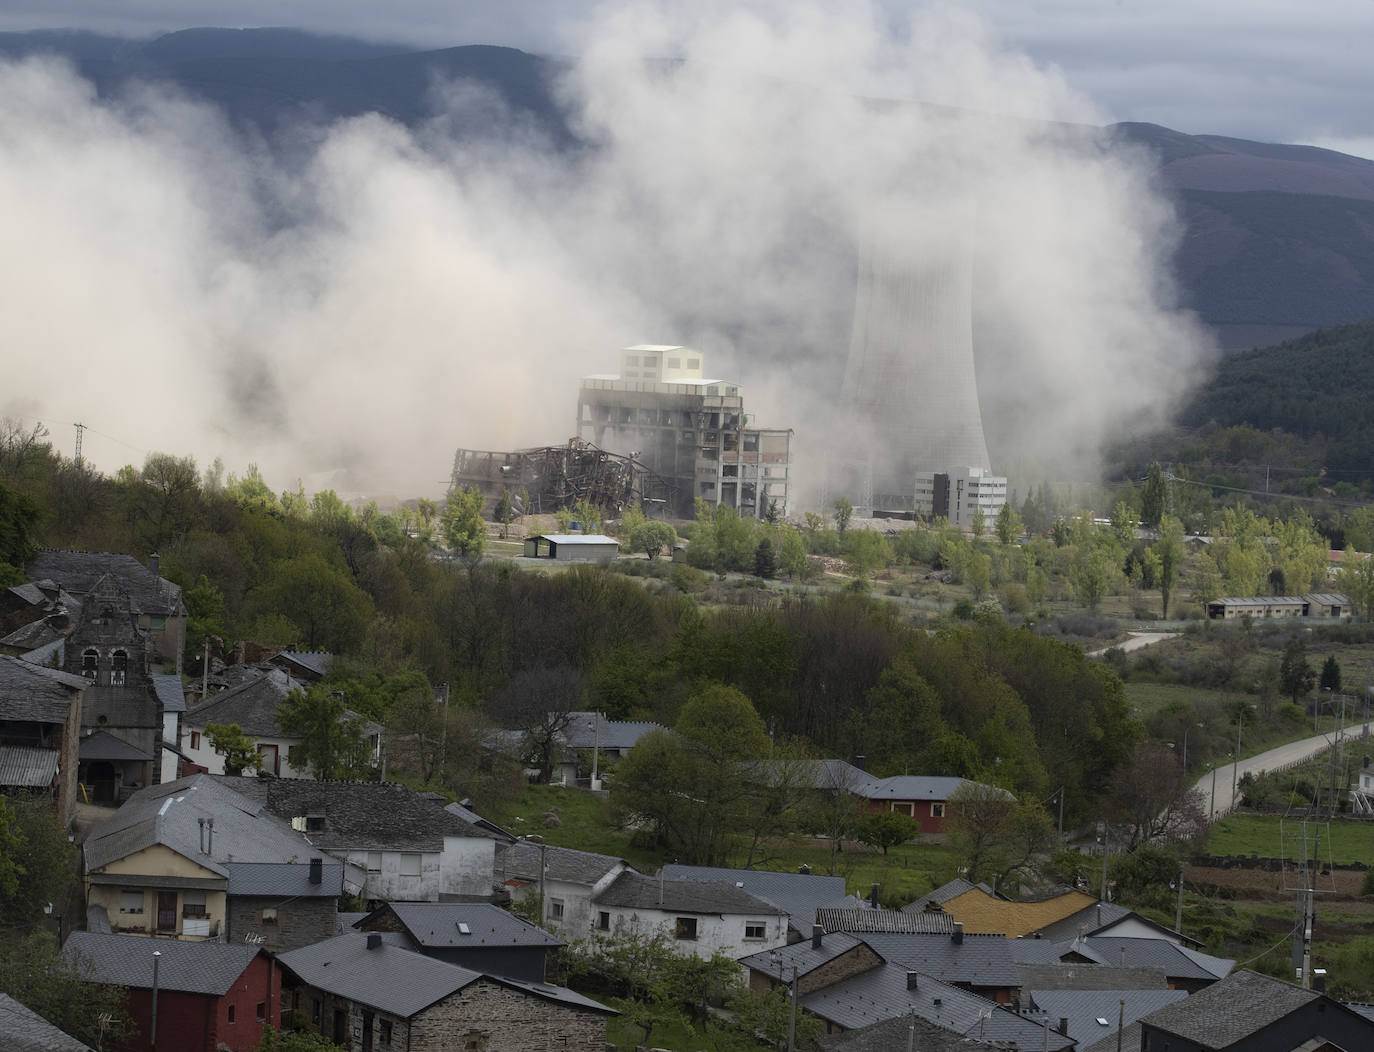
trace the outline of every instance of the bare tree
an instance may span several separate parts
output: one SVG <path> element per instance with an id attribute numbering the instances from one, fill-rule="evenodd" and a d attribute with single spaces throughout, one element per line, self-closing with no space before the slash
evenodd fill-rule
<path id="1" fill-rule="evenodd" d="M 505 727 L 523 732 L 525 760 L 532 766 L 538 768 L 540 782 L 548 782 L 558 757 L 562 736 L 572 721 L 572 715 L 584 694 L 585 678 L 580 671 L 569 665 L 538 667 L 518 671 L 488 705 L 489 714 Z"/>
<path id="2" fill-rule="evenodd" d="M 1179 756 L 1165 745 L 1147 742 L 1138 746 L 1131 763 L 1118 771 L 1112 782 L 1109 815 L 1116 826 L 1127 834 L 1127 849 L 1131 850 L 1141 844 L 1160 840 L 1171 841 L 1188 840 L 1200 834 L 1207 825 L 1203 795 L 1191 782 Z"/>

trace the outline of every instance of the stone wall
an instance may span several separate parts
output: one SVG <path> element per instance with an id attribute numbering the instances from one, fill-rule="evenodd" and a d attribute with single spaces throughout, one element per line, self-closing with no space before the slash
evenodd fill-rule
<path id="1" fill-rule="evenodd" d="M 279 897 L 231 896 L 229 902 L 229 921 L 226 941 L 234 943 L 250 942 L 271 951 L 284 951 L 320 942 L 337 934 L 337 899 L 333 897 L 299 897 L 283 899 Z M 262 916 L 263 909 L 276 909 L 276 920 L 264 922 Z"/>
<path id="2" fill-rule="evenodd" d="M 607 1014 L 551 1001 L 483 979 L 468 986 L 413 1017 L 409 1032 L 410 1052 L 466 1052 L 470 1049 L 491 1052 L 603 1052 L 606 1040 Z"/>

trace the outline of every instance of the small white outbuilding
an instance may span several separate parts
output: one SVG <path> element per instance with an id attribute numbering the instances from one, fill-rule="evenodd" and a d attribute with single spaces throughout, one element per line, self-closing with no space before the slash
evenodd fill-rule
<path id="1" fill-rule="evenodd" d="M 614 538 L 593 534 L 555 534 L 530 536 L 525 539 L 523 555 L 527 558 L 548 558 L 560 562 L 590 562 L 605 563 L 615 560 L 619 554 L 619 544 Z"/>

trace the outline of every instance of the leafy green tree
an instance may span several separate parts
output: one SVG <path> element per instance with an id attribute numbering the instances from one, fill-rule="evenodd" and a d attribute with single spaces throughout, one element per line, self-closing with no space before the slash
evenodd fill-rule
<path id="1" fill-rule="evenodd" d="M 810 571 L 810 562 L 807 555 L 804 541 L 800 531 L 790 526 L 785 525 L 780 528 L 779 535 L 778 568 L 791 579 L 808 578 Z"/>
<path id="2" fill-rule="evenodd" d="M 292 690 L 278 709 L 277 722 L 286 735 L 300 738 L 292 766 L 306 770 L 317 780 L 358 779 L 367 775 L 371 768 L 371 752 L 365 734 L 364 720 L 345 707 L 345 696 L 321 684 L 314 684 L 307 690 Z"/>
<path id="3" fill-rule="evenodd" d="M 855 830 L 856 838 L 860 841 L 881 849 L 884 855 L 888 854 L 890 847 L 904 843 L 915 838 L 920 830 L 919 822 L 907 815 L 891 810 L 870 812 L 860 819 Z"/>
<path id="4" fill-rule="evenodd" d="M 1185 555 L 1182 524 L 1174 516 L 1166 515 L 1161 518 L 1159 525 L 1159 540 L 1148 549 L 1155 582 L 1161 591 L 1162 617 L 1167 619 L 1170 598 L 1176 584 Z"/>
<path id="5" fill-rule="evenodd" d="M 510 523 L 514 517 L 514 508 L 511 494 L 507 487 L 502 487 L 502 493 L 495 506 L 495 518 L 502 526 L 502 538 L 507 538 Z"/>
<path id="6" fill-rule="evenodd" d="M 853 515 L 853 507 L 850 501 L 844 497 L 840 497 L 833 503 L 833 513 L 836 529 L 842 538 L 848 529 Z"/>
<path id="7" fill-rule="evenodd" d="M 1295 635 L 1290 640 L 1284 650 L 1279 669 L 1280 688 L 1289 696 L 1294 704 L 1311 692 L 1316 683 L 1317 675 L 1315 671 L 1307 660 L 1305 646 L 1301 638 Z"/>
<path id="8" fill-rule="evenodd" d="M 371 598 L 358 587 L 348 573 L 332 565 L 314 552 L 295 558 L 284 559 L 274 564 L 270 578 L 247 597 L 249 606 L 264 613 L 275 613 L 288 619 L 299 631 L 298 641 L 306 650 L 327 650 L 338 653 L 351 651 L 359 645 L 373 612 Z"/>
<path id="9" fill-rule="evenodd" d="M 1011 503 L 1004 503 L 998 512 L 995 523 L 995 529 L 999 542 L 1005 546 L 1014 542 L 1024 531 L 1024 522 L 1012 507 Z"/>
<path id="10" fill-rule="evenodd" d="M 866 578 L 887 565 L 891 560 L 891 550 L 884 537 L 875 530 L 859 529 L 850 531 L 844 536 L 843 545 L 847 566 L 853 575 L 860 578 Z"/>
<path id="11" fill-rule="evenodd" d="M 1109 573 L 1106 561 L 1100 552 L 1087 544 L 1076 549 L 1071 563 L 1070 578 L 1076 595 L 1080 603 L 1090 609 L 1095 609 L 1109 592 Z"/>
<path id="12" fill-rule="evenodd" d="M 340 1052 L 340 1047 L 313 1030 L 299 1029 L 284 1033 L 276 1030 L 269 1024 L 264 1026 L 262 1039 L 256 1052 Z"/>
<path id="13" fill-rule="evenodd" d="M 1367 554 L 1362 555 L 1347 548 L 1339 579 L 1339 586 L 1350 599 L 1356 612 L 1367 619 L 1374 617 L 1374 558 Z"/>
<path id="14" fill-rule="evenodd" d="M 27 495 L 0 484 L 0 586 L 10 586 L 23 582 L 22 568 L 37 550 L 39 507 L 35 501 Z"/>
<path id="15" fill-rule="evenodd" d="M 767 537 L 763 537 L 759 542 L 755 551 L 754 575 L 766 580 L 771 579 L 776 575 L 777 570 L 772 541 Z"/>
<path id="16" fill-rule="evenodd" d="M 69 904 L 79 900 L 79 883 L 77 876 L 79 851 L 66 837 L 50 799 L 17 796 L 9 798 L 0 797 L 0 884 L 0 928 L 22 933 L 34 930 L 43 920 L 45 904 L 52 902 L 57 909 L 72 908 Z"/>
<path id="17" fill-rule="evenodd" d="M 777 984 L 760 993 L 745 989 L 729 1002 L 728 1006 L 743 1030 L 750 1034 L 761 1034 L 772 1048 L 784 1048 L 789 1033 L 795 1026 L 795 1037 L 798 1048 L 809 1048 L 823 1030 L 823 1024 L 819 1018 L 807 1012 L 799 1012 L 793 1017 L 790 995 L 786 985 Z"/>
<path id="18" fill-rule="evenodd" d="M 977 506 L 974 510 L 970 524 L 971 533 L 975 540 L 981 539 L 985 534 L 987 527 L 986 516 L 981 506 Z"/>
<path id="19" fill-rule="evenodd" d="M 213 723 L 206 726 L 206 734 L 212 747 L 224 753 L 225 773 L 232 776 L 240 775 L 245 770 L 260 770 L 263 762 L 262 756 L 257 750 L 256 741 L 244 734 L 238 723 L 224 724 Z"/>
<path id="20" fill-rule="evenodd" d="M 948 801 L 946 826 L 948 843 L 965 868 L 969 881 L 991 880 L 994 887 L 1011 891 L 1023 880 L 1033 877 L 1048 858 L 1054 842 L 1054 826 L 1038 801 L 1020 802 L 1003 790 L 982 783 L 968 782 L 959 788 Z"/>
<path id="21" fill-rule="evenodd" d="M 92 1048 L 122 1047 L 123 1040 L 135 1032 L 126 1008 L 126 988 L 89 981 L 90 965 L 80 960 L 70 963 L 64 959 L 52 935 L 42 930 L 22 937 L 10 937 L 0 941 L 0 988 L 61 1030 Z"/>
<path id="22" fill-rule="evenodd" d="M 481 493 L 475 489 L 460 489 L 453 490 L 448 496 L 440 520 L 440 531 L 446 545 L 449 549 L 465 559 L 475 559 L 481 555 L 485 547 L 486 527 L 482 518 L 483 500 Z"/>
<path id="23" fill-rule="evenodd" d="M 677 540 L 676 531 L 670 523 L 653 520 L 645 520 L 634 526 L 628 536 L 629 546 L 634 550 L 645 552 L 650 560 L 655 560 L 664 550 L 671 552 Z"/>
<path id="24" fill-rule="evenodd" d="M 1139 524 L 1136 519 L 1129 505 L 1124 501 L 1117 501 L 1110 519 L 1110 525 L 1111 531 L 1119 546 L 1125 549 L 1131 548 L 1136 542 L 1136 531 Z"/>
<path id="25" fill-rule="evenodd" d="M 1150 467 L 1141 494 L 1141 524 L 1149 528 L 1158 526 L 1162 518 L 1169 510 L 1169 500 L 1168 483 L 1158 462 L 1153 462 Z"/>

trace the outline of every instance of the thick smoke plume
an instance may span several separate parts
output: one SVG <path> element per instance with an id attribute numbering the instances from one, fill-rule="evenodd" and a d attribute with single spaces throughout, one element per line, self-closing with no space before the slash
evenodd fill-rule
<path id="1" fill-rule="evenodd" d="M 106 101 L 59 62 L 35 60 L 0 67 L 0 190 L 12 206 L 0 263 L 7 381 L 0 390 L 0 414 L 45 421 L 59 441 L 72 421 L 87 423 L 86 454 L 106 472 L 153 449 L 223 459 L 231 471 L 255 461 L 276 487 L 349 474 L 328 484 L 408 495 L 441 493 L 454 446 L 500 449 L 560 442 L 572 433 L 578 376 L 614 368 L 618 347 L 637 342 L 687 343 L 704 350 L 709 373 L 742 382 L 752 417 L 797 428 L 799 446 L 814 457 L 847 428 L 833 404 L 848 348 L 857 232 L 876 213 L 937 254 L 942 201 L 975 199 L 975 340 L 994 467 L 1059 479 L 1089 469 L 1114 432 L 1163 420 L 1205 349 L 1197 327 L 1173 309 L 1166 269 L 1176 220 L 1149 185 L 1147 160 L 1108 149 L 1091 127 L 1098 116 L 1052 74 L 998 48 L 977 22 L 940 10 L 898 27 L 857 6 L 786 4 L 677 11 L 641 4 L 603 9 L 559 90 L 589 150 L 558 150 L 470 84 L 435 84 L 431 122 L 409 130 L 377 116 L 306 128 L 269 144 L 228 126 L 207 106 L 146 88 Z M 449 133 L 478 118 L 493 132 L 479 143 Z"/>

